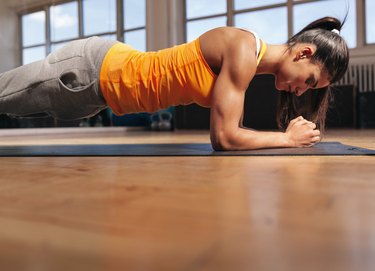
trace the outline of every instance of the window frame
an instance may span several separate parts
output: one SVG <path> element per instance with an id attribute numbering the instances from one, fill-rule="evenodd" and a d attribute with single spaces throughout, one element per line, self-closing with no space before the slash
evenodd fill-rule
<path id="1" fill-rule="evenodd" d="M 186 43 L 187 37 L 187 26 L 188 22 L 194 21 L 198 21 L 203 19 L 207 19 L 214 18 L 220 16 L 227 15 L 227 26 L 234 26 L 234 16 L 238 14 L 257 11 L 280 7 L 287 7 L 287 12 L 288 32 L 287 34 L 290 38 L 293 34 L 293 6 L 296 5 L 315 2 L 323 1 L 325 0 L 286 0 L 285 3 L 280 3 L 276 4 L 266 5 L 254 8 L 241 9 L 237 10 L 234 9 L 234 0 L 227 0 L 227 13 L 215 14 L 208 16 L 197 17 L 190 19 L 187 18 L 187 1 L 185 0 L 183 1 L 184 11 L 184 23 L 185 27 L 184 32 L 184 38 Z M 358 56 L 367 55 L 375 49 L 375 43 L 367 43 L 366 39 L 366 35 L 365 0 L 356 0 L 356 23 L 355 27 L 356 31 L 356 47 L 350 49 L 351 56 Z"/>
<path id="2" fill-rule="evenodd" d="M 366 5 L 366 1 L 370 1 L 368 0 L 363 0 L 361 1 L 357 1 L 363 6 L 361 6 L 363 17 L 362 16 L 363 28 L 363 35 L 364 45 L 371 46 L 371 45 L 375 46 L 375 41 L 371 43 L 368 43 L 367 40 L 367 22 Z"/>
<path id="3" fill-rule="evenodd" d="M 124 23 L 124 0 L 116 0 L 116 31 L 102 32 L 89 35 L 84 35 L 83 4 L 83 0 L 58 0 L 51 3 L 37 6 L 24 10 L 18 11 L 19 45 L 19 53 L 20 57 L 19 59 L 21 66 L 23 63 L 23 50 L 43 46 L 45 46 L 45 57 L 51 52 L 52 45 L 71 41 L 86 38 L 94 35 L 101 36 L 112 35 L 116 35 L 116 39 L 121 42 L 125 42 L 125 33 L 134 31 L 143 30 L 146 32 L 145 41 L 145 46 L 147 49 L 147 23 L 145 20 L 144 26 L 142 26 L 131 28 L 125 28 Z M 52 42 L 51 37 L 51 20 L 50 7 L 68 3 L 73 3 L 71 2 L 76 2 L 78 6 L 78 37 L 74 38 L 60 40 L 57 42 Z M 45 43 L 42 43 L 29 46 L 23 46 L 23 30 L 22 17 L 26 15 L 34 13 L 40 11 L 44 11 L 46 16 L 45 25 Z M 146 5 L 145 14 L 147 14 L 147 0 L 146 1 Z"/>

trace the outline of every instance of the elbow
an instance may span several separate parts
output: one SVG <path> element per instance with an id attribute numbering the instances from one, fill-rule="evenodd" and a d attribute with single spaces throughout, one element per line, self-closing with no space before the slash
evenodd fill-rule
<path id="1" fill-rule="evenodd" d="M 234 145 L 235 140 L 233 140 L 233 135 L 228 134 L 221 131 L 222 132 L 212 133 L 211 134 L 211 142 L 212 148 L 216 151 L 225 151 L 236 150 L 235 143 Z"/>
<path id="2" fill-rule="evenodd" d="M 221 143 L 223 142 L 214 141 L 216 142 L 211 141 L 211 144 L 214 151 L 224 151 L 228 150 L 228 147 L 223 144 Z"/>

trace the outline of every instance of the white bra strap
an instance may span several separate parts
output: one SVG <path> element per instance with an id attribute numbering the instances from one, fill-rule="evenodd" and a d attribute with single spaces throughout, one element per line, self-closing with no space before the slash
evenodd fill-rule
<path id="1" fill-rule="evenodd" d="M 248 31 L 253 34 L 256 40 L 256 55 L 258 59 L 260 51 L 261 47 L 261 44 L 260 39 L 257 33 L 252 31 Z"/>
<path id="2" fill-rule="evenodd" d="M 256 43 L 256 56 L 258 59 L 260 51 L 261 47 L 261 44 L 260 39 L 257 33 L 253 31 L 246 28 L 238 28 L 243 30 L 249 32 L 255 37 Z"/>

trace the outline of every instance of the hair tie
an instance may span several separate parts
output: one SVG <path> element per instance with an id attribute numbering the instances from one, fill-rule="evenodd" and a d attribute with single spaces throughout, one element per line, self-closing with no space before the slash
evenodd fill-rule
<path id="1" fill-rule="evenodd" d="M 331 32 L 336 33 L 334 34 L 340 35 L 340 31 L 336 29 L 332 29 Z"/>

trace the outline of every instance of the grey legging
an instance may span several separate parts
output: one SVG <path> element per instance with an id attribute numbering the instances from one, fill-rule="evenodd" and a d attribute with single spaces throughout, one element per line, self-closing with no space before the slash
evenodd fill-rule
<path id="1" fill-rule="evenodd" d="M 99 82 L 99 78 L 102 61 L 108 49 L 116 43 L 115 41 L 110 41 L 95 37 L 74 41 L 72 41 L 62 48 L 52 53 L 44 60 L 25 65 L 14 69 L 4 73 L 0 74 L 0 114 L 5 114 L 24 117 L 49 115 L 61 120 L 71 120 L 84 118 L 94 115 L 107 106 L 101 92 Z"/>

